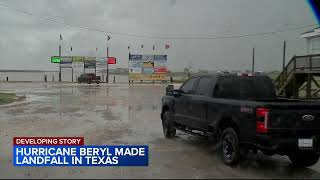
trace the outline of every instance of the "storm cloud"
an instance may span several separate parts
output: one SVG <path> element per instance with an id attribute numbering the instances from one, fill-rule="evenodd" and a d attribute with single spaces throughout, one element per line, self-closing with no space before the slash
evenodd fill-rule
<path id="1" fill-rule="evenodd" d="M 312 27 L 291 31 L 281 32 L 268 35 L 239 38 L 217 39 L 169 39 L 176 37 L 208 37 L 235 36 L 243 34 L 278 31 L 307 25 L 316 24 L 316 20 L 305 0 L 200 0 L 67 0 L 0 0 L 0 8 L 0 69 L 57 70 L 57 66 L 49 62 L 50 56 L 58 55 L 59 34 L 62 34 L 62 55 L 106 56 L 106 33 L 82 29 L 46 20 L 47 18 L 67 24 L 71 24 L 75 26 L 88 27 L 108 32 L 111 37 L 109 42 L 110 55 L 118 57 L 118 64 L 112 68 L 127 67 L 129 45 L 131 53 L 152 53 L 152 45 L 156 45 L 156 53 L 163 53 L 168 54 L 168 65 L 170 70 L 183 70 L 184 67 L 191 66 L 195 69 L 222 70 L 242 70 L 251 69 L 251 62 L 252 48 L 256 48 L 256 70 L 280 70 L 282 65 L 282 42 L 287 40 L 287 61 L 294 55 L 305 54 L 305 41 L 298 36 Z M 147 38 L 128 36 L 119 34 L 168 37 L 168 39 Z M 171 46 L 168 50 L 164 50 L 164 46 L 168 42 Z M 21 9 L 27 13 L 19 12 Z M 145 48 L 140 48 L 143 43 Z M 72 45 L 73 51 L 69 51 Z"/>

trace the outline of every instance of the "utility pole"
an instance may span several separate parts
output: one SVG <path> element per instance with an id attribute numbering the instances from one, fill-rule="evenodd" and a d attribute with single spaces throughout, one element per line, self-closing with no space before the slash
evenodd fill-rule
<path id="1" fill-rule="evenodd" d="M 282 71 L 284 71 L 285 67 L 286 53 L 286 41 L 284 41 L 283 48 L 283 66 Z"/>
<path id="2" fill-rule="evenodd" d="M 281 76 L 282 74 L 281 79 L 283 84 L 285 81 L 286 76 L 286 72 L 284 72 L 285 68 L 285 64 L 286 54 L 286 41 L 284 41 L 283 46 L 283 62 L 282 71 Z"/>
<path id="3" fill-rule="evenodd" d="M 255 67 L 255 48 L 253 48 L 252 61 L 252 73 L 254 73 L 255 69 L 254 65 Z"/>

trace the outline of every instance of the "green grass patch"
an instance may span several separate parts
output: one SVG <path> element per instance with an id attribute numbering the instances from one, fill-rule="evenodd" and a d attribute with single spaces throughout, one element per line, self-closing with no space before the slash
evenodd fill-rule
<path id="1" fill-rule="evenodd" d="M 17 96 L 13 93 L 0 93 L 0 104 L 5 104 L 10 103 L 15 101 L 16 97 Z"/>

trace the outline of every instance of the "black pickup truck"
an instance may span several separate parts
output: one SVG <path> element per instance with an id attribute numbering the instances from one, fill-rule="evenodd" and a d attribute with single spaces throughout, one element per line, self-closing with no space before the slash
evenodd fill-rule
<path id="1" fill-rule="evenodd" d="M 225 164 L 230 165 L 234 165 L 250 151 L 255 153 L 259 150 L 267 155 L 279 154 L 288 156 L 293 165 L 300 167 L 307 167 L 313 165 L 318 161 L 320 154 L 320 102 L 294 99 L 280 98 L 276 96 L 274 86 L 271 79 L 268 76 L 260 75 L 222 73 L 220 74 L 215 74 L 195 75 L 182 84 L 178 90 L 174 90 L 173 85 L 168 85 L 166 89 L 166 94 L 162 98 L 162 109 L 161 116 L 164 134 L 167 139 L 176 136 L 176 129 L 208 137 L 212 137 L 220 142 L 221 148 L 222 158 Z"/>
<path id="2" fill-rule="evenodd" d="M 92 73 L 87 73 L 85 74 L 81 74 L 78 78 L 78 83 L 80 83 L 84 82 L 90 84 L 92 83 L 90 82 L 96 82 L 96 84 L 99 84 L 101 80 L 101 76 L 96 76 L 96 74 Z"/>

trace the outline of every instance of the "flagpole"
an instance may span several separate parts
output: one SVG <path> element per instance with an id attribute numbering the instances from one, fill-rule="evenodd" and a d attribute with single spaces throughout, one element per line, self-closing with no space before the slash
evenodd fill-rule
<path id="1" fill-rule="evenodd" d="M 96 69 L 97 63 L 95 58 L 95 60 L 95 76 L 96 74 Z M 96 48 L 96 57 L 97 55 L 97 46 Z"/>
<path id="2" fill-rule="evenodd" d="M 74 74 L 73 65 L 72 52 L 72 44 L 71 46 L 71 50 L 70 48 L 71 52 L 70 55 L 71 53 L 72 66 L 72 83 L 74 79 L 73 78 Z"/>
<path id="3" fill-rule="evenodd" d="M 107 70 L 106 83 L 109 83 L 109 64 L 108 60 L 109 56 L 109 52 L 108 41 L 107 44 Z"/>
<path id="4" fill-rule="evenodd" d="M 108 60 L 109 56 L 109 47 L 108 43 L 110 39 L 110 37 L 111 36 L 107 35 L 107 72 L 106 83 L 109 83 L 109 64 Z"/>
<path id="5" fill-rule="evenodd" d="M 144 45 L 142 43 L 141 48 L 141 54 L 143 55 L 144 54 L 144 50 L 143 49 Z M 140 81 L 141 85 L 143 81 L 142 78 L 143 77 L 140 77 Z M 142 60 L 142 67 L 143 67 L 143 58 Z M 143 74 L 143 70 L 145 69 L 142 68 L 142 72 Z"/>
<path id="6" fill-rule="evenodd" d="M 128 75 L 129 85 L 130 83 L 130 75 L 129 77 L 130 69 L 129 65 L 130 57 L 130 46 L 128 46 L 128 54 L 129 52 L 128 59 Z"/>
<path id="7" fill-rule="evenodd" d="M 155 42 L 153 45 L 153 71 L 154 71 L 154 67 L 155 57 Z M 153 82 L 154 84 L 154 79 Z M 156 72 L 152 72 L 154 73 Z"/>
<path id="8" fill-rule="evenodd" d="M 62 37 L 60 33 L 59 47 L 59 59 L 61 60 L 61 43 Z M 59 64 L 59 82 L 61 82 L 61 62 Z"/>

